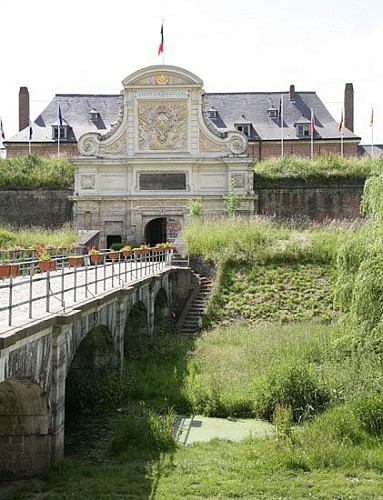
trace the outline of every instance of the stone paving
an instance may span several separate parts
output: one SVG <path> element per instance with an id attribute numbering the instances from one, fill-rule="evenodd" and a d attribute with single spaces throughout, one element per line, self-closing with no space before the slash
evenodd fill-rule
<path id="1" fill-rule="evenodd" d="M 22 276 L 11 279 L 0 280 L 0 334 L 18 327 L 26 325 L 32 321 L 46 317 L 52 314 L 68 311 L 81 302 L 90 299 L 96 295 L 112 289 L 122 287 L 149 275 L 155 274 L 165 266 L 165 262 L 148 262 L 120 261 L 115 263 L 109 261 L 104 265 L 93 265 L 74 268 L 64 267 L 58 270 L 47 273 L 36 274 L 32 278 L 28 276 Z M 12 312 L 11 325 L 9 325 L 9 311 L 10 293 L 12 302 Z M 33 297 L 32 306 L 29 298 Z"/>

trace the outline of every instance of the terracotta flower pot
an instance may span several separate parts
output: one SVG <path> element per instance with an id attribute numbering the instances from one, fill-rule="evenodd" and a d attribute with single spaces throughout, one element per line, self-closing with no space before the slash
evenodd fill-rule
<path id="1" fill-rule="evenodd" d="M 71 256 L 73 257 L 68 257 L 68 264 L 70 267 L 74 267 L 81 266 L 83 263 L 83 257 L 81 256 Z"/>
<path id="2" fill-rule="evenodd" d="M 134 255 L 138 256 L 142 254 L 143 252 L 143 250 L 141 249 L 135 249 L 134 251 Z"/>
<path id="3" fill-rule="evenodd" d="M 103 256 L 100 254 L 90 254 L 90 261 L 93 263 L 98 263 L 102 262 Z"/>
<path id="4" fill-rule="evenodd" d="M 110 260 L 114 260 L 118 259 L 118 252 L 114 251 L 108 253 L 108 257 Z"/>
<path id="5" fill-rule="evenodd" d="M 39 263 L 39 267 L 41 272 L 45 272 L 55 270 L 56 266 L 56 263 L 52 260 L 40 260 Z"/>
<path id="6" fill-rule="evenodd" d="M 19 266 L 18 264 L 8 264 L 0 263 L 0 277 L 5 278 L 7 278 L 11 276 L 13 277 L 17 275 L 18 274 Z"/>
<path id="7" fill-rule="evenodd" d="M 123 250 L 122 253 L 123 256 L 126 257 L 130 257 L 132 253 L 131 250 Z"/>

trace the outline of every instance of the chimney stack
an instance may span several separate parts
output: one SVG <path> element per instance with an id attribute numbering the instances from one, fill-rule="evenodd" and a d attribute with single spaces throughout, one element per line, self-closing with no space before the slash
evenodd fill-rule
<path id="1" fill-rule="evenodd" d="M 354 132 L 354 92 L 352 83 L 346 83 L 345 87 L 344 100 L 344 127 L 353 132 Z"/>
<path id="2" fill-rule="evenodd" d="M 27 87 L 20 87 L 19 94 L 19 132 L 29 126 L 30 113 L 30 109 L 29 92 Z"/>
<path id="3" fill-rule="evenodd" d="M 290 85 L 289 96 L 289 100 L 291 101 L 295 101 L 295 85 Z"/>

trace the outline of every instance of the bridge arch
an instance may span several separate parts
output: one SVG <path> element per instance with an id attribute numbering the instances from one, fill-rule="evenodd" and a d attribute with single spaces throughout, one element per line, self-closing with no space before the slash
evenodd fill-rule
<path id="1" fill-rule="evenodd" d="M 47 396 L 37 382 L 30 378 L 9 378 L 0 383 L 0 451 L 0 477 L 13 477 L 35 475 L 47 469 L 51 463 L 51 457 L 50 410 Z"/>
<path id="2" fill-rule="evenodd" d="M 76 413 L 85 409 L 91 409 L 98 404 L 98 399 L 95 394 L 98 389 L 98 385 L 104 383 L 106 375 L 113 375 L 117 378 L 119 374 L 119 355 L 115 348 L 114 340 L 110 329 L 105 325 L 101 324 L 94 327 L 88 332 L 79 345 L 73 356 L 71 363 L 67 367 L 67 371 L 65 393 L 65 402 L 66 412 L 71 413 Z"/>
<path id="3" fill-rule="evenodd" d="M 124 332 L 124 354 L 126 355 L 133 349 L 138 349 L 148 344 L 150 340 L 151 334 L 148 314 L 148 310 L 143 301 L 139 300 L 131 306 L 127 317 Z"/>

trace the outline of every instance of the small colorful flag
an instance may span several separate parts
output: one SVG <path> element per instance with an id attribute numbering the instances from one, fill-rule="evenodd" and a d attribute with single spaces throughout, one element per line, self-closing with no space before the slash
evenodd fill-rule
<path id="1" fill-rule="evenodd" d="M 29 119 L 29 141 L 33 140 L 32 139 L 33 133 L 32 124 L 32 123 Z"/>
<path id="2" fill-rule="evenodd" d="M 374 119 L 374 112 L 373 108 L 371 108 L 371 112 L 370 123 L 370 127 L 374 126 L 373 125 Z"/>
<path id="3" fill-rule="evenodd" d="M 58 110 L 58 119 L 60 127 L 63 125 L 63 120 L 61 111 L 61 107 L 59 103 Z"/>
<path id="4" fill-rule="evenodd" d="M 158 56 L 162 53 L 164 52 L 164 42 L 163 27 L 163 23 L 162 21 L 161 28 L 161 41 L 158 50 Z"/>
<path id="5" fill-rule="evenodd" d="M 5 140 L 5 135 L 3 125 L 2 119 L 0 119 L 0 134 L 3 140 L 4 138 Z"/>
<path id="6" fill-rule="evenodd" d="M 339 126 L 338 130 L 341 132 L 343 128 L 343 110 L 342 108 L 340 122 L 339 121 Z"/>
<path id="7" fill-rule="evenodd" d="M 315 125 L 315 119 L 313 109 L 311 109 L 311 127 L 312 133 L 315 133 L 316 132 Z"/>

